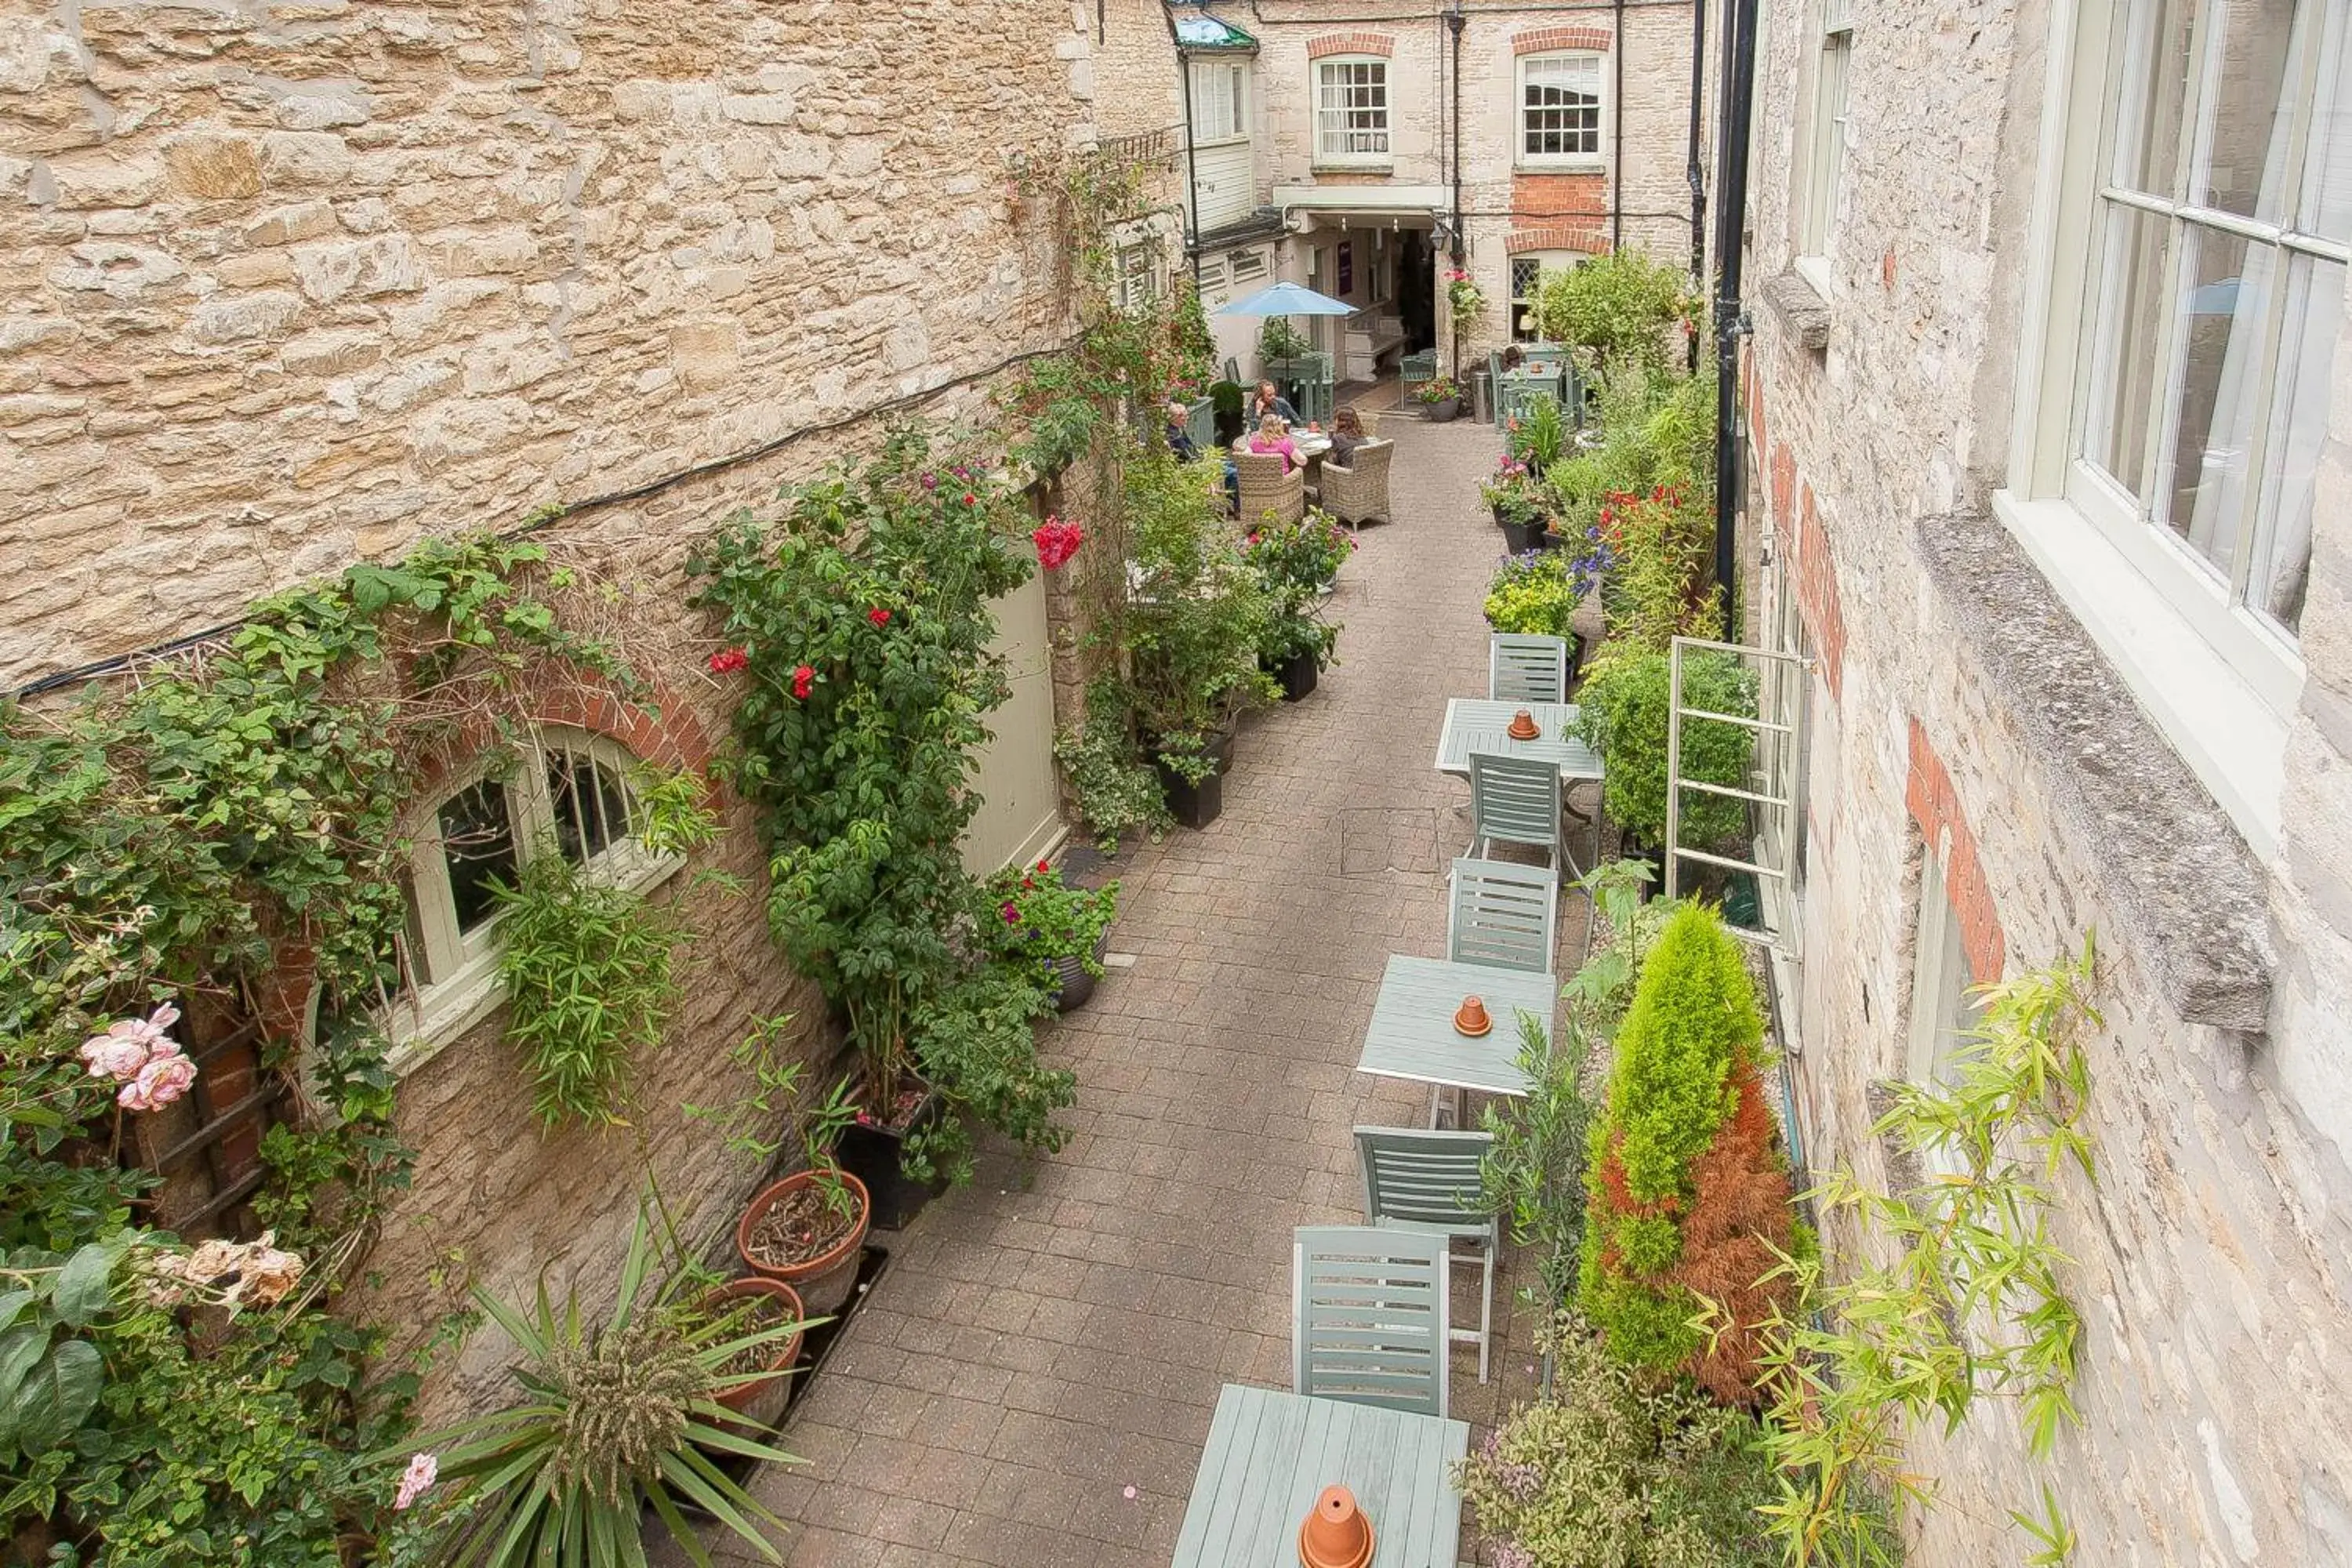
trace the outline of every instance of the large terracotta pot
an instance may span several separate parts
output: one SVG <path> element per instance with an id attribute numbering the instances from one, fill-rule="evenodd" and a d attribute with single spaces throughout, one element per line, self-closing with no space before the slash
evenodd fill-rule
<path id="1" fill-rule="evenodd" d="M 816 1173 L 803 1171 L 789 1176 L 762 1191 L 751 1203 L 738 1225 L 737 1241 L 739 1255 L 754 1274 L 784 1281 L 797 1291 L 811 1316 L 835 1316 L 855 1287 L 861 1249 L 870 1226 L 871 1205 L 867 1188 L 856 1177 L 844 1173 L 837 1178 L 850 1192 L 856 1204 L 856 1220 L 849 1232 L 826 1252 L 803 1263 L 780 1267 L 761 1262 L 750 1253 L 750 1240 L 768 1211 L 789 1194 L 818 1184 Z"/>
<path id="2" fill-rule="evenodd" d="M 768 1375 L 755 1382 L 748 1382 L 719 1394 L 719 1402 L 757 1426 L 772 1427 L 781 1416 L 790 1394 L 789 1373 L 799 1357 L 805 1337 L 798 1331 L 769 1346 Z M 800 1296 L 792 1287 L 777 1279 L 755 1275 L 733 1280 L 709 1292 L 701 1300 L 705 1310 L 715 1314 L 726 1310 L 729 1302 L 761 1295 L 780 1301 L 795 1321 L 809 1315 Z"/>

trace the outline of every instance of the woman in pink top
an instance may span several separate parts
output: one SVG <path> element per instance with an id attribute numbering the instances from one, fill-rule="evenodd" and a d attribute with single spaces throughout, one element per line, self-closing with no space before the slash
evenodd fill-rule
<path id="1" fill-rule="evenodd" d="M 1304 461 L 1287 433 L 1287 427 L 1279 416 L 1268 414 L 1261 422 L 1258 431 L 1249 438 L 1248 447 L 1251 452 L 1263 455 L 1278 454 L 1284 458 L 1286 474 L 1303 466 Z"/>

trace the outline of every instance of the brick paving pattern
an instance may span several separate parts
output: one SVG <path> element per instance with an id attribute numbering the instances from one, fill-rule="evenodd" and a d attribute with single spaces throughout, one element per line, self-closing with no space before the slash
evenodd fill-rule
<path id="1" fill-rule="evenodd" d="M 1289 1246 L 1295 1226 L 1362 1220 L 1351 1127 L 1424 1121 L 1427 1090 L 1359 1076 L 1352 1068 L 1387 955 L 1444 952 L 1444 866 L 1466 843 L 1465 789 L 1432 768 L 1445 699 L 1485 691 L 1486 645 L 1478 605 L 1500 542 L 1474 490 L 1496 451 L 1493 426 L 1390 419 L 1397 522 L 1369 529 L 1333 599 L 1341 660 L 1312 696 L 1245 722 L 1218 822 L 1121 856 L 1122 912 L 1110 945 L 1135 962 L 1112 970 L 1087 1007 L 1048 1027 L 1046 1049 L 1078 1073 L 1080 1098 L 1066 1150 L 1034 1167 L 1003 1156 L 886 1244 L 892 1262 L 781 1439 L 806 1466 L 761 1475 L 753 1492 L 793 1524 L 782 1549 L 793 1568 L 971 1563 L 1034 1568 L 1167 1563 L 1222 1383 L 1289 1385 Z M 1483 1427 L 1533 1386 L 1532 1315 L 1498 1277 L 1494 1383 L 1477 1384 L 1474 1346 L 1454 1352 L 1452 1414 Z M 1454 1321 L 1475 1322 L 1477 1269 L 1456 1268 Z M 1582 940 L 1581 900 L 1563 904 L 1568 963 Z"/>

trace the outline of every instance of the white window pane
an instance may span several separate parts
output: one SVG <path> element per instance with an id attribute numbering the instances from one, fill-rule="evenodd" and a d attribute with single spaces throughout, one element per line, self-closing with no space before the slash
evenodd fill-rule
<path id="1" fill-rule="evenodd" d="M 2098 338 L 2092 363 L 2084 455 L 2146 505 L 2149 497 L 2149 430 L 2153 398 L 2163 379 L 2158 359 L 2163 321 L 2163 294 L 2171 219 L 2114 204 L 2107 208 L 2102 263 L 2097 278 Z"/>
<path id="2" fill-rule="evenodd" d="M 2341 242 L 2352 242 L 2352 4 L 2328 5 L 2322 55 L 2317 70 L 2317 96 L 2311 121 L 2300 221 L 2302 229 Z"/>
<path id="3" fill-rule="evenodd" d="M 503 784 L 485 779 L 456 794 L 440 807 L 438 820 L 444 858 L 459 932 L 470 933 L 484 924 L 497 912 L 492 881 L 512 886 L 515 880 L 516 849 L 507 792 Z"/>
<path id="4" fill-rule="evenodd" d="M 2281 374 L 2264 468 L 2264 489 L 2247 602 L 2292 636 L 2299 630 L 2311 552 L 2315 471 L 2327 432 L 2330 368 L 2343 319 L 2347 271 L 2345 264 L 2296 257 L 2290 266 L 2285 340 L 2281 348 Z"/>
<path id="5" fill-rule="evenodd" d="M 2294 114 L 2283 97 L 2296 16 L 2296 0 L 2231 0 L 2221 10 L 2211 46 L 2219 55 L 2212 66 L 2214 98 L 2199 177 L 2193 182 L 2192 201 L 2224 211 L 2275 222 L 2283 216 Z"/>
<path id="6" fill-rule="evenodd" d="M 1829 233 L 1836 209 L 1843 160 L 1852 34 L 1842 31 L 1826 35 L 1819 58 L 1813 111 L 1811 166 L 1804 209 L 1804 229 L 1801 249 L 1805 255 L 1827 255 Z"/>
<path id="7" fill-rule="evenodd" d="M 2269 247 L 2221 231 L 2191 226 L 2184 267 L 2178 399 L 2169 458 L 2169 489 L 2160 518 L 2225 575 L 2231 571 L 2242 528 L 2263 370 L 2263 361 L 2275 277 L 2275 253 Z"/>
<path id="8" fill-rule="evenodd" d="M 2158 0 L 2132 6 L 2124 47 L 2126 56 L 2116 145 L 2114 179 L 2117 185 L 2168 196 L 2176 195 L 2175 179 L 2190 67 L 2190 47 L 2194 6 L 2190 0 Z"/>

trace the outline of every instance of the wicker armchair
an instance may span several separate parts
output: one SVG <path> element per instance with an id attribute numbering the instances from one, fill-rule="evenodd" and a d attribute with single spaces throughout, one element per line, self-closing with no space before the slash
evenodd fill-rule
<path id="1" fill-rule="evenodd" d="M 1304 473 L 1295 469 L 1286 472 L 1286 460 L 1280 453 L 1257 454 L 1244 451 L 1234 454 L 1239 487 L 1239 520 L 1245 529 L 1253 527 L 1270 510 L 1279 521 L 1294 521 L 1305 516 Z"/>
<path id="2" fill-rule="evenodd" d="M 1351 454 L 1352 465 L 1344 467 L 1327 460 L 1321 465 L 1320 504 L 1332 516 L 1360 528 L 1367 521 L 1391 521 L 1389 494 L 1389 469 L 1394 444 L 1387 440 L 1370 440 L 1359 445 Z"/>

